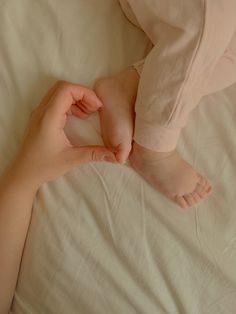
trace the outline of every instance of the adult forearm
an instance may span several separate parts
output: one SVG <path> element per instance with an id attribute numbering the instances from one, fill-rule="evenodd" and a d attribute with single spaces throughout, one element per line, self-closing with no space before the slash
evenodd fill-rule
<path id="1" fill-rule="evenodd" d="M 37 190 L 36 186 L 29 181 L 27 183 L 27 177 L 24 178 L 15 174 L 13 169 L 5 174 L 0 180 L 0 314 L 4 314 L 8 313 L 13 297 L 18 275 L 23 250 L 31 216 L 33 201 Z"/>

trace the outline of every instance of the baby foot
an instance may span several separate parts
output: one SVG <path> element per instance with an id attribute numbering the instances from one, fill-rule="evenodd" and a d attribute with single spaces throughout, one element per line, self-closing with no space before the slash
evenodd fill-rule
<path id="1" fill-rule="evenodd" d="M 131 164 L 134 169 L 149 182 L 152 186 L 158 190 L 168 198 L 184 209 L 192 207 L 208 197 L 213 190 L 209 181 L 194 170 L 190 164 L 183 160 L 175 150 L 168 153 L 160 153 L 146 149 L 134 142 L 133 149 L 130 158 Z"/>
<path id="2" fill-rule="evenodd" d="M 132 147 L 132 143 L 134 124 L 134 108 L 139 80 L 139 76 L 134 68 L 131 67 L 113 77 L 98 80 L 95 85 L 94 90 L 104 105 L 99 111 L 103 141 L 107 148 L 111 149 L 115 154 L 117 161 L 122 164 L 127 160 Z"/>

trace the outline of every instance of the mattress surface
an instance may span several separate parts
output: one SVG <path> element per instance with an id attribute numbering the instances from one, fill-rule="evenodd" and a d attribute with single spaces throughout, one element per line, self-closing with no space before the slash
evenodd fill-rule
<path id="1" fill-rule="evenodd" d="M 211 179 L 215 191 L 208 200 L 191 210 L 182 211 L 147 184 L 129 165 L 119 166 L 106 163 L 93 163 L 79 167 L 56 181 L 42 186 L 37 195 L 34 206 L 12 310 L 13 314 L 76 314 L 121 314 L 154 314 L 158 313 L 183 314 L 233 314 L 236 310 L 236 196 L 235 192 L 236 170 L 236 84 L 223 91 L 204 98 L 192 115 L 179 141 L 178 150 L 196 168 Z M 145 34 L 129 22 L 124 15 L 117 0 L 20 0 L 0 0 L 0 160 L 1 173 L 14 157 L 19 146 L 30 114 L 45 92 L 56 80 L 61 79 L 90 86 L 100 77 L 113 74 L 145 56 L 150 46 Z M 72 117 L 67 123 L 66 132 L 75 144 L 102 144 L 98 115 L 96 114 L 84 122 Z"/>

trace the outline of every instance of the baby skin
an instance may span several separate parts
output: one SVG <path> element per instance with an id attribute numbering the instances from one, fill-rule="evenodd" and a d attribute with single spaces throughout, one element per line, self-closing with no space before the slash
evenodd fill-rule
<path id="1" fill-rule="evenodd" d="M 198 173 L 190 164 L 183 160 L 176 150 L 169 152 L 160 152 L 152 151 L 133 142 L 133 135 L 135 114 L 134 110 L 139 80 L 139 75 L 133 67 L 129 67 L 124 71 L 115 76 L 98 80 L 95 85 L 95 91 L 98 97 L 100 98 L 104 105 L 100 110 L 100 117 L 103 140 L 105 145 L 115 153 L 117 161 L 122 164 L 129 158 L 132 166 L 140 175 L 156 189 L 172 201 L 184 209 L 190 208 L 195 206 L 210 195 L 212 188 L 208 179 Z"/>

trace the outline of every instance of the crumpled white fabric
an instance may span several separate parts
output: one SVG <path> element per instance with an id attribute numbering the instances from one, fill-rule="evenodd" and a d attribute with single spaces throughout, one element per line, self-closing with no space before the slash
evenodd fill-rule
<path id="1" fill-rule="evenodd" d="M 213 181 L 214 192 L 210 199 L 192 210 L 182 211 L 153 189 L 127 165 L 120 166 L 104 163 L 84 165 L 52 183 L 44 185 L 40 190 L 35 201 L 20 274 L 12 310 L 13 314 L 60 314 L 71 313 L 94 314 L 117 313 L 136 314 L 173 313 L 184 314 L 233 314 L 236 308 L 236 240 L 235 223 L 236 219 L 235 202 L 236 122 L 236 85 L 223 92 L 204 98 L 202 103 L 192 115 L 180 141 L 178 149 L 187 160 Z M 47 89 L 59 78 L 91 86 L 98 77 L 114 73 L 144 57 L 149 45 L 147 37 L 126 19 L 116 0 L 70 0 L 66 1 L 36 0 L 0 0 L 0 93 L 1 97 L 0 114 L 0 171 L 2 172 L 15 155 L 31 112 Z M 95 115 L 86 121 L 71 118 L 67 126 L 67 133 L 75 143 L 102 143 L 98 116 Z"/>

